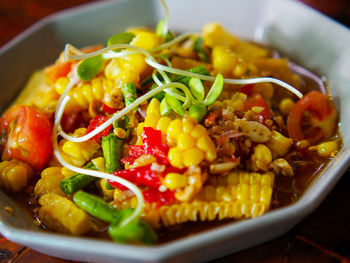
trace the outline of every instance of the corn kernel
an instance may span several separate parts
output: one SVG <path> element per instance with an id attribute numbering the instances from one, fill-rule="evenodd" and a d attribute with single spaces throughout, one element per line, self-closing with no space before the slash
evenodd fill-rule
<path id="1" fill-rule="evenodd" d="M 211 149 L 215 149 L 215 147 L 213 143 L 209 137 L 207 136 L 203 136 L 199 138 L 197 142 L 197 145 L 199 149 L 205 152 L 211 150 Z"/>
<path id="2" fill-rule="evenodd" d="M 186 176 L 178 173 L 168 173 L 165 177 L 164 182 L 165 186 L 169 189 L 172 190 L 174 190 L 185 187 L 187 184 L 187 182 L 188 180 Z"/>
<path id="3" fill-rule="evenodd" d="M 55 88 L 56 92 L 60 95 L 62 95 L 69 82 L 69 79 L 66 77 L 61 77 L 57 79 L 55 83 Z"/>
<path id="4" fill-rule="evenodd" d="M 317 146 L 317 152 L 319 156 L 324 157 L 331 157 L 335 155 L 338 151 L 338 146 L 336 142 L 334 141 L 328 141 L 330 142 L 325 142 L 318 145 Z"/>
<path id="5" fill-rule="evenodd" d="M 183 161 L 185 166 L 188 167 L 193 166 L 197 166 L 204 158 L 204 153 L 200 150 L 196 148 L 190 148 L 183 153 Z"/>
<path id="6" fill-rule="evenodd" d="M 173 165 L 175 167 L 181 168 L 185 167 L 183 165 L 183 155 L 180 149 L 176 148 L 171 148 L 168 153 L 168 158 L 172 166 Z"/>
<path id="7" fill-rule="evenodd" d="M 254 153 L 256 160 L 260 161 L 268 165 L 269 164 L 271 163 L 272 159 L 272 155 L 270 150 L 269 149 L 269 148 L 262 144 L 258 144 L 254 149 Z"/>
<path id="8" fill-rule="evenodd" d="M 169 126 L 172 121 L 169 117 L 161 117 L 158 122 L 156 129 L 159 130 L 161 130 L 162 134 L 165 135 L 167 134 L 167 131 Z"/>
<path id="9" fill-rule="evenodd" d="M 192 136 L 186 133 L 181 133 L 178 138 L 178 146 L 181 150 L 185 150 L 194 147 L 196 143 Z"/>
<path id="10" fill-rule="evenodd" d="M 137 129 L 137 136 L 141 136 L 143 131 L 144 125 L 144 123 L 142 122 L 138 124 Z"/>
<path id="11" fill-rule="evenodd" d="M 241 77 L 245 75 L 247 71 L 248 68 L 246 63 L 244 61 L 240 60 L 239 61 L 234 67 L 232 73 L 234 77 Z"/>
<path id="12" fill-rule="evenodd" d="M 280 133 L 276 131 L 272 131 L 271 134 L 271 139 L 268 141 L 267 146 L 275 153 L 280 156 L 284 156 L 289 150 L 293 143 L 293 140 L 284 136 Z"/>
<path id="13" fill-rule="evenodd" d="M 191 136 L 196 139 L 197 139 L 206 135 L 207 135 L 207 131 L 202 125 L 198 124 L 197 124 L 193 130 L 192 129 Z"/>
<path id="14" fill-rule="evenodd" d="M 160 115 L 158 115 L 155 113 L 150 113 L 149 115 L 148 113 L 145 119 L 144 126 L 147 127 L 151 127 L 155 129 L 156 129 L 158 122 L 160 118 Z"/>
<path id="15" fill-rule="evenodd" d="M 157 46 L 161 44 L 162 41 L 160 37 L 154 33 L 145 31 L 140 31 L 131 42 L 130 45 L 131 45 L 142 48 L 143 49 L 150 49 Z"/>
<path id="16" fill-rule="evenodd" d="M 152 99 L 147 108 L 147 115 L 150 114 L 154 114 L 159 116 L 160 118 L 160 104 L 159 100 L 154 98 L 155 99 Z"/>
<path id="17" fill-rule="evenodd" d="M 197 121 L 193 118 L 189 116 L 184 118 L 183 117 L 182 123 L 183 121 L 183 131 L 186 133 L 190 133 L 193 129 L 197 123 Z"/>
<path id="18" fill-rule="evenodd" d="M 126 137 L 126 131 L 123 129 L 119 127 L 116 128 L 115 129 L 114 127 L 113 132 L 118 138 L 123 139 Z"/>
<path id="19" fill-rule="evenodd" d="M 176 141 L 178 136 L 182 133 L 182 121 L 178 119 L 174 119 L 169 125 L 167 133 L 167 139 L 169 143 Z"/>
<path id="20" fill-rule="evenodd" d="M 103 157 L 98 157 L 91 160 L 91 161 L 96 168 L 100 171 L 104 171 L 105 169 L 105 161 Z"/>
<path id="21" fill-rule="evenodd" d="M 290 98 L 286 98 L 284 99 L 280 102 L 279 109 L 281 113 L 285 116 L 288 116 L 291 110 L 295 104 L 295 102 Z"/>

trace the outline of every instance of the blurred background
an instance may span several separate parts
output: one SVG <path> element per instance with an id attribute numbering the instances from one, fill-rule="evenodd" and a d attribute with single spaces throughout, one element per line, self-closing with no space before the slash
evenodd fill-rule
<path id="1" fill-rule="evenodd" d="M 349 198 L 350 180 L 350 171 L 349 169 L 327 198 L 317 210 L 286 234 L 274 240 L 256 247 L 216 260 L 215 263 L 242 262 L 286 263 L 303 262 L 331 263 L 333 262 L 350 263 L 350 206 L 347 202 Z M 60 10 L 90 2 L 95 2 L 100 0 L 0 0 L 0 47 L 38 20 Z M 35 262 L 66 263 L 67 261 L 46 256 L 30 249 L 13 243 L 0 236 L 0 262 L 9 262 L 22 263 Z M 331 17 L 346 26 L 350 28 L 350 0 L 299 0 L 304 3 Z"/>
<path id="2" fill-rule="evenodd" d="M 100 0 L 0 0 L 0 46 L 1 46 L 41 18 L 60 10 L 85 3 L 97 1 Z M 302 2 L 317 9 L 323 13 L 348 26 L 350 26 L 350 0 L 299 0 Z"/>

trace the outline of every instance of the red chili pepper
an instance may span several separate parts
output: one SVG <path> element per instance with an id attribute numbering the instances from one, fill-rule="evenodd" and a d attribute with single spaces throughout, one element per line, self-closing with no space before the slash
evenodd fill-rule
<path id="1" fill-rule="evenodd" d="M 252 96 L 248 97 L 246 101 L 245 102 L 246 108 L 247 110 L 251 110 L 254 107 L 261 107 L 262 109 L 262 111 L 257 114 L 263 117 L 262 122 L 263 124 L 267 118 L 268 119 L 270 118 L 270 114 L 269 109 L 265 101 L 260 94 L 255 94 Z"/>
<path id="2" fill-rule="evenodd" d="M 139 186 L 145 186 L 153 188 L 158 188 L 160 185 L 160 178 L 162 174 L 162 173 L 154 171 L 151 170 L 151 165 L 145 165 L 147 166 L 142 166 L 126 170 L 121 170 L 113 172 L 113 174 L 117 176 L 125 179 Z M 119 183 L 113 181 L 107 180 L 112 186 L 120 189 L 124 188 L 125 190 L 125 187 L 120 185 Z"/>
<path id="3" fill-rule="evenodd" d="M 303 140 L 307 140 L 311 145 L 316 143 L 323 138 L 328 138 L 332 136 L 336 128 L 338 115 L 333 105 L 329 100 L 327 96 L 317 91 L 312 91 L 306 95 L 293 106 L 288 119 L 287 125 L 289 136 L 296 142 Z M 308 111 L 308 115 L 304 114 Z"/>
<path id="4" fill-rule="evenodd" d="M 246 94 L 247 96 L 251 96 L 253 92 L 254 88 L 254 84 L 249 84 L 242 86 L 239 91 L 240 92 Z"/>
<path id="5" fill-rule="evenodd" d="M 159 146 L 162 144 L 161 137 L 161 132 L 160 130 L 156 130 L 151 127 L 144 127 L 143 129 L 142 136 L 142 140 L 144 148 L 147 153 L 150 153 L 152 150 L 152 148 Z"/>
<path id="6" fill-rule="evenodd" d="M 165 205 L 169 205 L 174 202 L 175 199 L 174 192 L 167 190 L 164 192 L 160 192 L 159 190 L 155 189 L 151 189 L 143 191 L 143 195 L 146 202 L 151 203 L 156 203 L 158 208 L 159 207 Z"/>
<path id="7" fill-rule="evenodd" d="M 97 115 L 91 120 L 89 125 L 86 131 L 86 135 L 87 134 L 91 132 L 97 128 L 99 126 L 108 120 L 108 118 L 102 115 Z M 112 124 L 105 129 L 90 139 L 96 141 L 99 139 L 108 135 L 112 126 Z"/>
<path id="8" fill-rule="evenodd" d="M 118 110 L 114 108 L 112 108 L 110 107 L 105 104 L 103 104 L 102 109 L 102 111 L 109 113 L 107 114 L 112 114 L 116 112 Z"/>

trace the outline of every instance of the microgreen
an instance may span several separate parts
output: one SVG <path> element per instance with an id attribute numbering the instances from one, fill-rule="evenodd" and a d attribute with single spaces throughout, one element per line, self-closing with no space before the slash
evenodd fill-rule
<path id="1" fill-rule="evenodd" d="M 88 58 L 82 61 L 79 65 L 77 71 L 79 78 L 84 81 L 88 81 L 95 77 L 102 69 L 105 60 L 103 59 L 102 55 L 98 55 L 98 56 Z"/>
<path id="2" fill-rule="evenodd" d="M 165 96 L 165 100 L 166 102 L 173 111 L 181 116 L 184 116 L 185 113 L 180 101 L 174 97 L 166 93 Z"/>
<path id="3" fill-rule="evenodd" d="M 204 101 L 204 104 L 208 106 L 215 102 L 216 100 L 219 96 L 220 95 L 223 88 L 224 80 L 223 76 L 220 74 L 217 75 L 217 76 Z"/>
<path id="4" fill-rule="evenodd" d="M 127 32 L 123 32 L 118 34 L 117 34 L 113 36 L 108 39 L 107 44 L 108 47 L 111 46 L 118 44 L 128 44 L 132 41 L 135 36 L 133 33 Z"/>

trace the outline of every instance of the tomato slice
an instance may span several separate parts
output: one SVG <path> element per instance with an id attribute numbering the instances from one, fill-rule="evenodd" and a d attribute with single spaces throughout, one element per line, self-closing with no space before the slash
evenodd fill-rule
<path id="1" fill-rule="evenodd" d="M 289 135 L 293 140 L 296 143 L 302 140 L 307 140 L 309 145 L 312 145 L 322 139 L 331 137 L 336 129 L 338 115 L 333 104 L 330 101 L 326 95 L 316 91 L 312 91 L 306 95 L 294 105 L 288 118 L 287 126 Z"/>
<path id="2" fill-rule="evenodd" d="M 246 103 L 245 101 L 246 109 L 248 110 L 250 110 L 254 107 L 260 107 L 263 109 L 257 114 L 263 117 L 262 123 L 264 123 L 266 119 L 269 119 L 270 117 L 270 112 L 268 107 L 265 101 L 261 95 L 257 93 L 247 98 Z"/>
<path id="3" fill-rule="evenodd" d="M 67 75 L 71 70 L 72 62 L 70 61 L 66 61 L 68 62 L 63 62 L 55 64 L 52 65 L 45 68 L 44 71 L 46 76 L 50 79 L 52 83 L 55 83 L 58 78 L 67 76 Z"/>
<path id="4" fill-rule="evenodd" d="M 41 170 L 46 164 L 51 156 L 52 150 L 51 135 L 52 137 L 52 125 L 47 116 L 43 113 L 31 107 L 22 105 L 16 105 L 7 110 L 0 120 L 0 130 L 5 138 L 2 147 L 4 148 L 3 159 L 16 159 L 27 163 L 37 170 Z"/>

